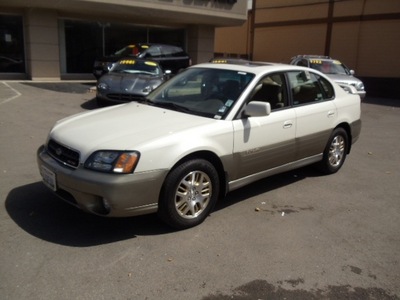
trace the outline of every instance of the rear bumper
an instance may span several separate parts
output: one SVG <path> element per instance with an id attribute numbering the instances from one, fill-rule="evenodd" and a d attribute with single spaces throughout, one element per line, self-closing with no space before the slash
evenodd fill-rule
<path id="1" fill-rule="evenodd" d="M 359 138 L 361 131 L 362 123 L 361 119 L 359 119 L 351 124 L 351 130 L 352 140 L 352 144 L 354 144 Z"/>

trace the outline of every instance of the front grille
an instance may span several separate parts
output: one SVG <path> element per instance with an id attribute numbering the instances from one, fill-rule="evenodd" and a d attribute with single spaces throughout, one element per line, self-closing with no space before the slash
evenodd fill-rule
<path id="1" fill-rule="evenodd" d="M 47 146 L 47 150 L 49 154 L 50 155 L 55 159 L 65 165 L 72 167 L 77 168 L 79 164 L 79 152 L 78 152 L 60 144 L 53 140 L 50 140 Z"/>
<path id="2" fill-rule="evenodd" d="M 144 100 L 144 98 L 145 97 L 136 95 L 119 93 L 116 93 L 112 94 L 107 94 L 107 96 L 109 99 L 123 102 L 138 101 Z"/>

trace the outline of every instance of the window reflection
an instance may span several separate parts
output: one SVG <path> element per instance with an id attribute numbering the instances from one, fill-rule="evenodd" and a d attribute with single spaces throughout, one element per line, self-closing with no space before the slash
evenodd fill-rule
<path id="1" fill-rule="evenodd" d="M 24 51 L 22 17 L 20 16 L 0 15 L 0 73 L 25 73 L 25 66 Z"/>

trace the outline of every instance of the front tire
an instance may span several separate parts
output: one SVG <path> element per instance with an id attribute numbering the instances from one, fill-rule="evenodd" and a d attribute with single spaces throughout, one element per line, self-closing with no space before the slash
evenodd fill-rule
<path id="1" fill-rule="evenodd" d="M 336 128 L 332 133 L 329 139 L 326 147 L 323 154 L 323 159 L 320 164 L 320 170 L 326 174 L 332 174 L 337 172 L 342 166 L 346 158 L 348 150 L 349 144 L 349 140 L 347 132 L 342 128 Z"/>
<path id="2" fill-rule="evenodd" d="M 161 219 L 171 226 L 177 229 L 184 229 L 192 227 L 202 223 L 212 210 L 217 200 L 219 192 L 219 178 L 217 172 L 211 163 L 203 159 L 194 159 L 183 163 L 171 171 L 165 180 L 159 201 L 159 209 L 158 213 Z"/>

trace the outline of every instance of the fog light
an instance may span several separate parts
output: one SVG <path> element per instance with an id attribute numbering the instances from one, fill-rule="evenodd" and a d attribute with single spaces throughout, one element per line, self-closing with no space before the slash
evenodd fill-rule
<path id="1" fill-rule="evenodd" d="M 104 208 L 108 214 L 111 210 L 111 205 L 109 201 L 105 198 L 103 198 L 103 204 Z"/>

